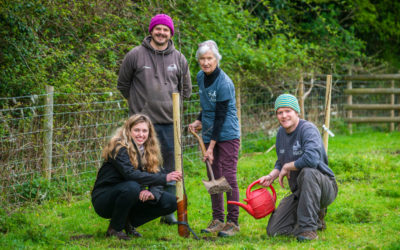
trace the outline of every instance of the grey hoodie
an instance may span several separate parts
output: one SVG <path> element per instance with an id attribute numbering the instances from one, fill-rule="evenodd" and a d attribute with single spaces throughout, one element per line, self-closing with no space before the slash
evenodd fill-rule
<path id="1" fill-rule="evenodd" d="M 186 59 L 183 54 L 176 50 L 172 41 L 170 39 L 167 49 L 163 51 L 156 51 L 150 44 L 151 36 L 147 36 L 143 41 L 141 45 L 134 48 L 126 55 L 120 68 L 117 88 L 128 101 L 130 115 L 138 113 L 143 113 L 149 116 L 153 123 L 162 124 L 169 124 L 173 122 L 172 117 L 172 93 L 182 91 L 183 97 L 189 98 L 191 94 L 192 88 L 189 69 Z"/>

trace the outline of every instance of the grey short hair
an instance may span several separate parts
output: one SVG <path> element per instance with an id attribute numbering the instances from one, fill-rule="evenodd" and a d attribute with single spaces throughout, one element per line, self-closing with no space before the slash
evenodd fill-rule
<path id="1" fill-rule="evenodd" d="M 219 67 L 219 62 L 222 58 L 222 57 L 219 52 L 218 47 L 215 41 L 211 40 L 208 40 L 203 42 L 198 45 L 198 49 L 196 53 L 196 59 L 199 60 L 199 57 L 211 50 L 217 60 L 218 65 Z"/>

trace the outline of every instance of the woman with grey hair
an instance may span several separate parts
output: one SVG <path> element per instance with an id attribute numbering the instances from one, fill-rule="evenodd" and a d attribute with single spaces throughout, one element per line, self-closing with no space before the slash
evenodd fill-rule
<path id="1" fill-rule="evenodd" d="M 237 115 L 234 84 L 224 71 L 218 67 L 221 56 L 218 50 L 217 44 L 211 39 L 200 44 L 195 56 L 200 64 L 201 70 L 197 75 L 197 80 L 199 88 L 201 111 L 196 121 L 189 125 L 189 130 L 195 130 L 202 129 L 202 136 L 207 148 L 203 161 L 209 161 L 216 179 L 224 176 L 232 188 L 232 192 L 227 192 L 227 200 L 232 201 L 239 201 L 239 191 L 237 183 L 237 168 L 238 154 L 240 143 L 240 136 L 239 123 Z M 225 223 L 224 200 L 223 193 L 211 195 L 212 207 L 212 219 L 207 228 L 201 231 L 205 233 L 211 233 L 218 232 L 218 236 L 224 237 L 235 235 L 240 229 L 238 224 L 239 208 L 235 205 L 227 205 L 228 214 Z"/>

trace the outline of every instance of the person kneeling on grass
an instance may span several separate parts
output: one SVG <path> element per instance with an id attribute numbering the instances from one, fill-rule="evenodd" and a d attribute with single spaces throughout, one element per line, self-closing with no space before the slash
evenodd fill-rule
<path id="1" fill-rule="evenodd" d="M 144 224 L 154 219 L 174 212 L 177 208 L 177 204 L 175 195 L 163 191 L 163 185 L 171 181 L 179 181 L 182 177 L 182 173 L 177 171 L 173 171 L 168 174 L 162 173 L 160 166 L 162 162 L 159 143 L 153 126 L 150 120 L 147 116 L 141 114 L 137 114 L 130 117 L 111 139 L 103 150 L 102 155 L 104 162 L 97 175 L 96 181 L 92 193 L 92 204 L 97 214 L 101 217 L 111 219 L 106 235 L 107 237 L 114 236 L 124 240 L 129 240 L 130 236 L 141 237 L 141 234 L 136 231 L 136 227 Z"/>
<path id="2" fill-rule="evenodd" d="M 283 178 L 287 176 L 292 194 L 281 201 L 278 207 L 272 214 L 269 220 L 267 228 L 267 232 L 269 236 L 283 235 L 292 235 L 297 236 L 297 241 L 313 240 L 318 238 L 316 230 L 324 230 L 326 226 L 324 219 L 327 210 L 327 206 L 333 202 L 337 195 L 338 189 L 334 174 L 328 166 L 328 160 L 319 131 L 314 124 L 305 120 L 299 119 L 300 109 L 297 99 L 293 95 L 287 94 L 283 94 L 278 97 L 275 103 L 275 110 L 277 118 L 281 126 L 276 137 L 276 150 L 278 158 L 275 164 L 275 168 L 267 175 L 260 178 L 260 184 L 267 187 L 272 184 L 275 179 L 279 177 L 279 183 L 283 188 Z"/>

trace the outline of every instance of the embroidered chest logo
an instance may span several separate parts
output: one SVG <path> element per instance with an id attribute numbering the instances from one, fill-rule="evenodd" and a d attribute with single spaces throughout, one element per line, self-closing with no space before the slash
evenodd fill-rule
<path id="1" fill-rule="evenodd" d="M 176 71 L 177 69 L 177 68 L 176 64 L 172 64 L 167 67 L 167 71 Z"/>
<path id="2" fill-rule="evenodd" d="M 300 143 L 297 141 L 296 141 L 293 146 L 293 155 L 297 156 L 298 155 L 302 155 L 303 153 L 303 151 L 302 151 Z"/>
<path id="3" fill-rule="evenodd" d="M 216 91 L 214 90 L 215 91 L 210 91 L 207 93 L 209 98 L 212 102 L 216 102 Z"/>
<path id="4" fill-rule="evenodd" d="M 279 152 L 280 154 L 284 154 L 285 152 L 285 150 L 284 149 L 280 149 Z"/>

